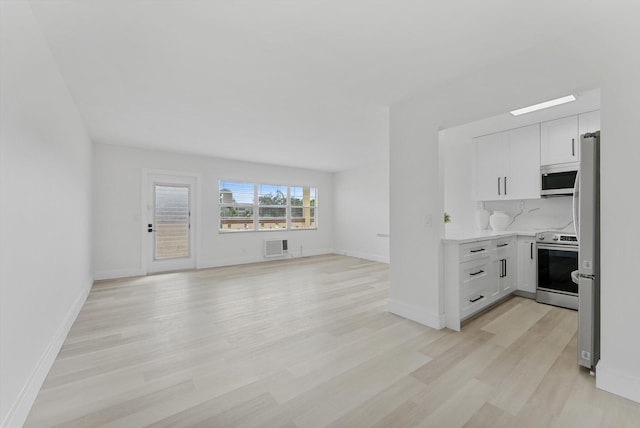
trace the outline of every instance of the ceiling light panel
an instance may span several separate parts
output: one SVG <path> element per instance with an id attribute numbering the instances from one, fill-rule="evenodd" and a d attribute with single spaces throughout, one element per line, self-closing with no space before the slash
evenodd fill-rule
<path id="1" fill-rule="evenodd" d="M 567 96 L 551 100 L 519 109 L 511 111 L 510 113 L 515 116 L 517 116 L 539 110 L 571 102 L 576 100 L 575 95 L 569 95 Z"/>

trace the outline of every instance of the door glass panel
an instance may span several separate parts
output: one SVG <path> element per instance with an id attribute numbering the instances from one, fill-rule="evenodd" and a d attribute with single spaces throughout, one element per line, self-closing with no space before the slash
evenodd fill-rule
<path id="1" fill-rule="evenodd" d="M 190 220 L 189 205 L 189 187 L 179 186 L 155 185 L 155 249 L 154 256 L 156 260 L 174 258 L 180 258 L 189 257 L 189 224 Z"/>

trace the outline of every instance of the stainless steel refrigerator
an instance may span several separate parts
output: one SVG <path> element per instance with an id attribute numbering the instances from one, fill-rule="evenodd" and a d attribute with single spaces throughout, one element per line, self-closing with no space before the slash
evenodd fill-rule
<path id="1" fill-rule="evenodd" d="M 581 136 L 580 147 L 580 167 L 576 179 L 573 202 L 574 220 L 579 247 L 578 270 L 571 275 L 578 286 L 578 364 L 593 370 L 600 357 L 600 185 L 600 165 L 599 161 L 600 143 L 600 131 L 593 133 L 588 133 Z"/>

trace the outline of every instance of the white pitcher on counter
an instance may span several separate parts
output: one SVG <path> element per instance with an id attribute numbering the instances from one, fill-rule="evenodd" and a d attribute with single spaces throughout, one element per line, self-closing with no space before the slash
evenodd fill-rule
<path id="1" fill-rule="evenodd" d="M 480 230 L 486 230 L 489 225 L 490 213 L 484 207 L 484 202 L 480 202 L 478 206 L 478 210 L 476 210 L 475 217 L 476 227 Z"/>
<path id="2" fill-rule="evenodd" d="M 507 213 L 503 211 L 495 211 L 489 218 L 489 222 L 493 231 L 504 231 L 509 225 L 511 221 L 511 217 Z"/>

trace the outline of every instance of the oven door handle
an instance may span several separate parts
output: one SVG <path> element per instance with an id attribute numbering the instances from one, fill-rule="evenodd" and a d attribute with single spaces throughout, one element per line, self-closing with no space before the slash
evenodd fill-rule
<path id="1" fill-rule="evenodd" d="M 541 245 L 539 242 L 537 245 L 537 249 L 540 250 L 559 250 L 572 252 L 576 252 L 580 251 L 578 246 L 566 245 L 559 245 L 547 244 Z"/>

